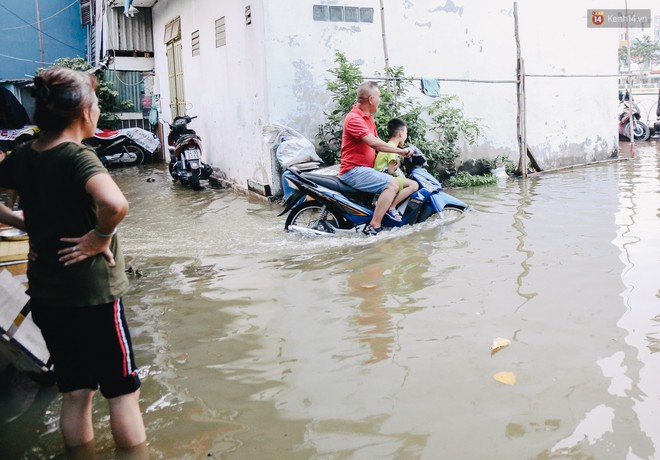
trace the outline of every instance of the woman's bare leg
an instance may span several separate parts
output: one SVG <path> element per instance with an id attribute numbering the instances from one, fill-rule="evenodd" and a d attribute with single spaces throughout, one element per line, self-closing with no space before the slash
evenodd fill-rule
<path id="1" fill-rule="evenodd" d="M 134 392 L 107 400 L 108 401 L 110 412 L 110 424 L 113 437 L 117 446 L 123 448 L 130 448 L 141 444 L 146 441 L 146 433 L 139 405 L 139 389 Z"/>
<path id="2" fill-rule="evenodd" d="M 92 401 L 95 391 L 85 389 L 63 393 L 62 405 L 60 415 L 60 427 L 66 447 L 76 447 L 84 445 L 91 442 L 94 438 L 94 434 L 92 420 Z"/>

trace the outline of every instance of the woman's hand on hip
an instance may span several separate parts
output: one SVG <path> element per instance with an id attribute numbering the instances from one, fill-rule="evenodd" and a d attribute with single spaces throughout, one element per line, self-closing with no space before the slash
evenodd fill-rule
<path id="1" fill-rule="evenodd" d="M 59 261 L 64 263 L 65 267 L 82 261 L 98 254 L 102 254 L 111 266 L 115 265 L 114 256 L 110 250 L 110 246 L 111 238 L 103 238 L 98 236 L 94 230 L 91 231 L 79 238 L 59 238 L 63 242 L 72 243 L 72 246 L 66 248 L 58 251 Z"/>

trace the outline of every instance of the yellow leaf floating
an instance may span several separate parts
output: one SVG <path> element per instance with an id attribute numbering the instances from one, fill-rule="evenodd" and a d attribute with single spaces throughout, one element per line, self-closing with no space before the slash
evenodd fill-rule
<path id="1" fill-rule="evenodd" d="M 505 371 L 503 372 L 499 372 L 493 375 L 493 378 L 499 382 L 509 385 L 514 385 L 516 382 L 516 377 L 514 373 Z"/>
<path id="2" fill-rule="evenodd" d="M 491 346 L 492 353 L 494 353 L 502 348 L 509 346 L 512 342 L 510 340 L 505 338 L 498 337 L 493 340 L 492 348 Z"/>
<path id="3" fill-rule="evenodd" d="M 375 284 L 363 284 L 362 283 L 361 288 L 366 289 L 374 289 L 378 286 Z"/>

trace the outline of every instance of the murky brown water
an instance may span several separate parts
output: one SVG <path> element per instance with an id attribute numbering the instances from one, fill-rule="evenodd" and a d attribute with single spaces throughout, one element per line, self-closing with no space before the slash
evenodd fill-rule
<path id="1" fill-rule="evenodd" d="M 164 167 L 121 170 L 113 174 L 131 202 L 131 212 L 119 231 L 131 266 L 143 275 L 132 277 L 132 290 L 126 298 L 138 359 L 145 374 L 142 396 L 152 458 L 175 459 L 660 459 L 660 201 L 660 148 L 646 144 L 633 160 L 577 169 L 479 188 L 451 191 L 474 208 L 462 220 L 446 227 L 419 225 L 378 238 L 309 239 L 283 233 L 279 208 L 224 191 L 208 190 L 197 193 L 171 186 Z M 17 420 L 2 425 L 11 455 L 38 459 L 59 456 L 62 448 L 56 422 L 60 403 L 50 389 L 35 395 L 18 389 L 12 403 L 1 407 Z M 96 420 L 100 457 L 114 456 L 104 403 L 98 397 Z M 492 376 L 499 371 L 512 371 L 518 379 L 514 385 L 499 384 Z M 494 337 L 510 338 L 513 344 L 491 355 Z"/>

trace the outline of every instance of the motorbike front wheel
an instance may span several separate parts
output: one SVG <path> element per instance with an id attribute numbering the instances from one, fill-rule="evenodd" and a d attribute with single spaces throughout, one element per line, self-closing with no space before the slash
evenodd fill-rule
<path id="1" fill-rule="evenodd" d="M 640 121 L 635 120 L 633 123 L 632 133 L 634 136 L 635 140 L 643 141 L 647 141 L 650 137 L 650 128 L 644 123 Z M 627 122 L 624 128 L 624 135 L 630 139 L 631 139 L 631 124 Z"/>
<path id="2" fill-rule="evenodd" d="M 288 214 L 285 224 L 285 230 L 288 231 L 290 226 L 298 226 L 330 234 L 334 233 L 336 228 L 348 228 L 345 220 L 326 208 L 319 201 L 311 200 L 303 203 L 294 207 Z"/>
<path id="3" fill-rule="evenodd" d="M 464 213 L 464 209 L 456 207 L 450 205 L 445 207 L 439 212 L 434 213 L 425 218 L 420 219 L 420 222 L 427 221 L 439 222 L 443 225 L 447 225 L 456 221 L 461 218 Z"/>

